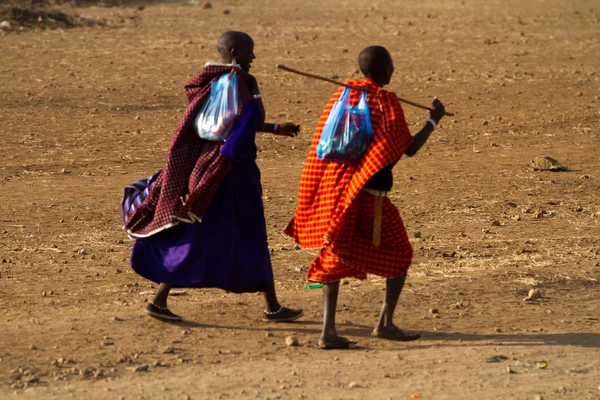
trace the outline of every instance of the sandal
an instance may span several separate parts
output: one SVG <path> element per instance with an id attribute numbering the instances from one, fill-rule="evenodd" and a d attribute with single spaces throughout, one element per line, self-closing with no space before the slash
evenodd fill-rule
<path id="1" fill-rule="evenodd" d="M 412 341 L 419 339 L 422 336 L 419 334 L 414 334 L 406 333 L 400 329 L 394 326 L 391 330 L 378 330 L 377 328 L 372 332 L 373 336 L 384 339 L 388 339 L 388 340 L 405 342 Z"/>
<path id="2" fill-rule="evenodd" d="M 265 322 L 290 322 L 298 319 L 302 317 L 304 313 L 302 309 L 291 309 L 281 306 L 279 310 L 274 312 L 268 312 L 264 309 L 262 320 Z"/>
<path id="3" fill-rule="evenodd" d="M 341 336 L 339 336 L 333 341 L 326 341 L 322 339 L 319 340 L 318 345 L 321 349 L 327 350 L 338 349 L 349 349 L 351 345 L 355 344 L 357 343 Z"/>
<path id="4" fill-rule="evenodd" d="M 149 302 L 146 308 L 146 313 L 152 317 L 165 321 L 181 321 L 182 317 L 177 315 L 173 313 L 166 307 L 163 308 L 158 306 L 152 302 Z"/>

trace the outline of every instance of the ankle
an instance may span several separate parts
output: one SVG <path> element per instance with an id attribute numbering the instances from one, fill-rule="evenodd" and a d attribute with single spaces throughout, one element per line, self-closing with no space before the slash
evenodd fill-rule
<path id="1" fill-rule="evenodd" d="M 275 303 L 265 303 L 264 310 L 267 314 L 273 314 L 279 312 L 283 307 L 282 305 L 277 302 Z"/>
<path id="2" fill-rule="evenodd" d="M 159 299 L 154 299 L 149 303 L 155 305 L 156 307 L 166 309 L 167 307 L 167 300 L 158 298 Z"/>

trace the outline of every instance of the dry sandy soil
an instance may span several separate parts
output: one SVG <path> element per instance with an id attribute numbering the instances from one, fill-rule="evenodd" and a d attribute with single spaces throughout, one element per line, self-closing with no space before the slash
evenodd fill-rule
<path id="1" fill-rule="evenodd" d="M 595 0 L 386 1 L 382 0 L 213 0 L 211 9 L 174 2 L 125 2 L 124 7 L 102 7 L 67 2 L 56 7 L 75 19 L 82 14 L 103 24 L 70 28 L 44 19 L 0 34 L 0 397 L 32 399 L 366 398 L 381 399 L 600 399 L 600 70 L 600 3 Z M 301 122 L 304 133 L 297 140 L 262 135 L 258 140 L 270 241 L 279 293 L 286 304 L 304 307 L 306 315 L 298 324 L 269 325 L 260 321 L 261 296 L 228 294 L 214 290 L 192 290 L 171 299 L 171 308 L 187 318 L 182 324 L 167 324 L 148 318 L 143 311 L 154 285 L 134 274 L 127 263 L 132 244 L 121 230 L 119 209 L 123 186 L 161 168 L 172 133 L 186 105 L 183 86 L 209 60 L 216 60 L 215 41 L 222 32 L 231 28 L 245 30 L 255 38 L 257 58 L 253 70 L 259 80 L 271 120 Z M 316 348 L 322 314 L 320 290 L 304 290 L 305 273 L 315 253 L 298 249 L 281 233 L 294 211 L 297 185 L 313 129 L 334 86 L 275 70 L 276 62 L 327 76 L 358 77 L 356 58 L 362 48 L 373 43 L 387 46 L 395 57 L 396 73 L 390 88 L 402 96 L 426 103 L 437 94 L 457 116 L 447 117 L 420 154 L 398 163 L 392 197 L 405 219 L 417 255 L 397 313 L 401 327 L 422 333 L 423 340 L 405 345 L 371 338 L 383 294 L 383 280 L 351 281 L 342 287 L 338 319 L 340 331 L 359 343 L 353 350 L 327 352 Z M 566 172 L 533 172 L 527 165 L 534 156 L 551 155 L 570 169 Z M 412 131 L 417 132 L 428 113 L 405 107 Z M 522 301 L 530 289 L 540 289 L 544 296 L 531 304 Z M 300 347 L 286 347 L 285 336 L 297 335 Z"/>

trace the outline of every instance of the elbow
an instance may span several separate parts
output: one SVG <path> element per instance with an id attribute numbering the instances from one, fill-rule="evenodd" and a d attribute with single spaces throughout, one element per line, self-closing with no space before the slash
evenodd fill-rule
<path id="1" fill-rule="evenodd" d="M 413 149 L 409 149 L 411 148 L 407 149 L 404 153 L 405 155 L 409 157 L 413 157 L 416 153 L 417 152 Z"/>

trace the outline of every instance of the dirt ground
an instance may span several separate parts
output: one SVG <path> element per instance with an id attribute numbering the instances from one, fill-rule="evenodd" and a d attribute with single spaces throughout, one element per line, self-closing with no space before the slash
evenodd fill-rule
<path id="1" fill-rule="evenodd" d="M 401 1 L 317 0 L 212 0 L 212 8 L 175 2 L 125 1 L 121 8 L 64 2 L 56 8 L 75 19 L 83 14 L 104 24 L 91 26 L 17 25 L 0 33 L 0 395 L 1 399 L 152 399 L 247 398 L 424 399 L 600 399 L 600 70 L 600 2 L 593 0 L 489 0 Z M 270 243 L 279 295 L 287 305 L 304 307 L 306 316 L 299 323 L 272 325 L 260 322 L 261 296 L 235 295 L 213 290 L 190 290 L 170 300 L 171 309 L 187 318 L 182 324 L 167 324 L 148 318 L 143 311 L 154 285 L 136 275 L 127 264 L 132 244 L 121 229 L 120 202 L 124 185 L 161 169 L 170 138 L 186 104 L 183 86 L 209 60 L 218 60 L 214 45 L 221 32 L 232 28 L 247 31 L 255 38 L 257 58 L 252 68 L 259 81 L 270 120 L 301 122 L 304 131 L 297 140 L 265 135 L 258 138 Z M 363 46 L 384 44 L 394 55 L 396 70 L 390 89 L 405 97 L 427 104 L 435 94 L 457 115 L 445 119 L 420 154 L 397 165 L 392 199 L 401 211 L 415 249 L 414 263 L 397 312 L 400 327 L 423 334 L 423 339 L 406 345 L 371 338 L 383 295 L 383 280 L 350 281 L 341 288 L 338 319 L 340 333 L 358 342 L 353 350 L 327 352 L 316 348 L 322 314 L 321 290 L 304 290 L 305 273 L 316 252 L 298 249 L 281 233 L 293 213 L 301 169 L 318 116 L 335 86 L 275 70 L 277 62 L 330 77 L 358 77 L 356 58 Z M 550 155 L 569 168 L 566 172 L 534 172 L 527 166 L 532 157 Z M 424 123 L 428 113 L 406 106 L 405 111 L 413 133 Z M 540 289 L 543 297 L 531 303 L 522 301 L 530 289 Z M 286 347 L 285 337 L 296 334 L 301 346 Z"/>

